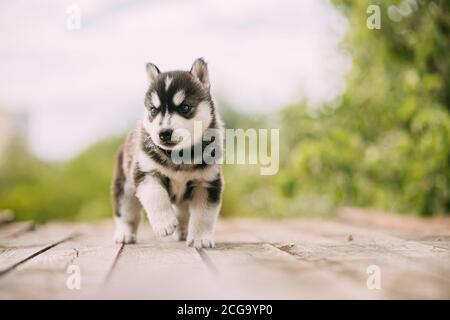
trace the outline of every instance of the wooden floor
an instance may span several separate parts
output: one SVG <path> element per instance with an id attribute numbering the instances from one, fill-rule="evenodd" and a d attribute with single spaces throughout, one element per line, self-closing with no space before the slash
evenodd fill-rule
<path id="1" fill-rule="evenodd" d="M 165 299 L 169 298 L 188 299 L 318 299 L 450 299 L 450 221 L 446 219 L 423 220 L 347 209 L 334 219 L 294 220 L 257 220 L 251 219 L 221 220 L 217 228 L 216 249 L 197 250 L 170 239 L 157 239 L 146 224 L 140 228 L 138 244 L 121 246 L 112 243 L 113 223 L 108 221 L 81 224 L 57 223 L 36 226 L 31 223 L 11 223 L 0 225 L 0 299 L 52 299 L 109 298 Z M 81 289 L 74 289 L 79 275 Z M 376 289 L 378 278 L 381 287 Z"/>

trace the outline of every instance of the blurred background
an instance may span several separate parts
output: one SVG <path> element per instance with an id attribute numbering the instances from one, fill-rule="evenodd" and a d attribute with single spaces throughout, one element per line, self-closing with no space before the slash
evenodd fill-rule
<path id="1" fill-rule="evenodd" d="M 110 186 L 116 152 L 125 135 L 144 111 L 143 99 L 146 88 L 145 62 L 154 62 L 161 70 L 188 69 L 196 57 L 205 57 L 209 64 L 213 95 L 228 128 L 280 128 L 280 172 L 272 176 L 260 176 L 258 166 L 224 165 L 226 183 L 222 216 L 274 217 L 331 215 L 342 206 L 374 208 L 389 212 L 425 216 L 450 214 L 450 4 L 447 0 L 424 1 L 335 1 L 319 0 L 287 1 L 182 1 L 104 0 L 86 1 L 10 1 L 0 3 L 0 210 L 12 210 L 17 220 L 32 219 L 42 221 L 53 219 L 86 220 L 112 216 Z M 379 5 L 381 29 L 368 29 L 368 5 Z"/>

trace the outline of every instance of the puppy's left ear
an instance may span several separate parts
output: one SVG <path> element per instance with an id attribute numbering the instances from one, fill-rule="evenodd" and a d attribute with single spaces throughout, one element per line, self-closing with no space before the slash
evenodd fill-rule
<path id="1" fill-rule="evenodd" d="M 146 65 L 146 69 L 150 84 L 151 85 L 155 80 L 160 73 L 160 71 L 157 66 L 152 63 L 147 63 Z"/>
<path id="2" fill-rule="evenodd" d="M 208 68 L 207 69 L 207 64 L 203 58 L 199 58 L 194 61 L 190 71 L 192 75 L 198 79 L 207 90 L 209 90 L 210 86 Z"/>

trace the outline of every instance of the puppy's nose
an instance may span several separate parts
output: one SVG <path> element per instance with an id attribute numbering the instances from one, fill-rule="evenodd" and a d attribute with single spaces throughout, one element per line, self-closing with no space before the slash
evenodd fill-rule
<path id="1" fill-rule="evenodd" d="M 172 136 L 173 130 L 168 128 L 160 130 L 159 135 L 160 140 L 164 142 L 166 142 L 170 141 Z"/>

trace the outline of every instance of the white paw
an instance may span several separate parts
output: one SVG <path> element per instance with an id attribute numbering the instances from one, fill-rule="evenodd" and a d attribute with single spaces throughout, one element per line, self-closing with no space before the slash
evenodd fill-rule
<path id="1" fill-rule="evenodd" d="M 174 233 L 178 225 L 178 221 L 175 216 L 168 215 L 163 218 L 165 219 L 157 219 L 160 221 L 155 222 L 155 220 L 152 224 L 153 231 L 158 235 L 164 237 L 170 235 Z"/>
<path id="2" fill-rule="evenodd" d="M 135 234 L 129 232 L 125 232 L 122 230 L 116 230 L 115 234 L 114 235 L 114 241 L 117 243 L 122 243 L 127 244 L 136 243 L 137 238 Z"/>
<path id="3" fill-rule="evenodd" d="M 180 230 L 180 229 L 178 226 L 172 236 L 175 241 L 185 241 L 187 238 L 187 231 L 185 230 Z"/>
<path id="4" fill-rule="evenodd" d="M 198 249 L 203 248 L 214 248 L 215 246 L 214 240 L 213 239 L 208 237 L 203 237 L 205 238 L 193 239 L 189 239 L 187 240 L 187 244 L 188 246 L 192 246 Z"/>

